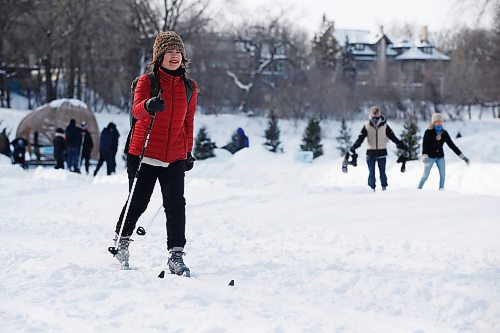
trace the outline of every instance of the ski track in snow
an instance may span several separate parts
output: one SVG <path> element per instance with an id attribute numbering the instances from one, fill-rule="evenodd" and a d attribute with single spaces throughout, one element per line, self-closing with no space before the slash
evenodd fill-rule
<path id="1" fill-rule="evenodd" d="M 120 271 L 118 262 L 106 251 L 112 243 L 115 222 L 126 198 L 127 182 L 122 160 L 118 175 L 93 177 L 43 168 L 23 171 L 0 158 L 1 244 L 0 259 L 4 268 L 0 273 L 0 332 L 395 332 L 425 333 L 434 332 L 496 332 L 500 326 L 500 257 L 498 212 L 499 186 L 495 183 L 500 173 L 498 162 L 475 162 L 468 169 L 447 150 L 447 191 L 438 193 L 435 169 L 422 192 L 415 189 L 422 170 L 421 162 L 409 162 L 407 173 L 401 174 L 395 161 L 388 163 L 389 191 L 373 193 L 366 190 L 366 167 L 362 161 L 346 175 L 340 172 L 340 158 L 319 159 L 309 166 L 293 160 L 293 154 L 271 155 L 262 148 L 256 138 L 259 129 L 249 119 L 241 118 L 254 137 L 251 148 L 230 157 L 220 152 L 216 159 L 196 162 L 195 169 L 186 175 L 187 223 L 186 264 L 191 268 L 192 278 L 185 278 L 167 274 L 164 279 L 157 278 L 167 259 L 164 215 L 160 214 L 142 237 L 136 235 L 130 247 L 132 271 Z M 146 227 L 161 203 L 158 186 L 148 208 L 137 224 Z M 287 126 L 283 132 L 298 143 L 300 136 Z M 227 127 L 223 118 L 219 127 L 213 126 L 216 137 Z M 472 152 L 472 146 L 463 141 L 458 146 L 463 150 Z M 213 123 L 212 117 L 200 117 L 202 122 Z M 233 278 L 236 286 L 227 286 Z"/>

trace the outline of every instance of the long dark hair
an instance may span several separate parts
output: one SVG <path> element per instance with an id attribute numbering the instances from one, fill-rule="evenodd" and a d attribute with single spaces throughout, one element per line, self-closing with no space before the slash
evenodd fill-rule
<path id="1" fill-rule="evenodd" d="M 156 78 L 159 78 L 159 69 L 163 60 L 163 58 L 164 54 L 162 54 L 156 61 L 152 61 L 147 65 L 147 69 L 146 72 L 149 73 L 153 73 Z M 194 89 L 195 87 L 190 79 L 189 79 L 187 71 L 187 67 L 189 66 L 190 62 L 188 59 L 184 59 L 184 57 L 182 57 L 181 68 L 182 66 L 185 70 L 182 76 L 182 79 L 189 85 L 191 89 Z"/>

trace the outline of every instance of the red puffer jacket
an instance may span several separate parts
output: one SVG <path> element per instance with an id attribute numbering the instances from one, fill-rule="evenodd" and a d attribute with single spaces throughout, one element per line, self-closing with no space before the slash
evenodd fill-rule
<path id="1" fill-rule="evenodd" d="M 196 107 L 198 91 L 198 87 L 193 80 L 194 87 L 192 96 L 189 105 L 187 105 L 187 98 L 184 81 L 182 77 L 173 76 L 159 69 L 160 85 L 162 92 L 161 96 L 165 103 L 165 111 L 157 113 L 155 119 L 146 151 L 144 156 L 156 159 L 165 162 L 173 162 L 179 160 L 187 159 L 187 152 L 192 151 L 193 143 L 193 135 L 194 115 Z M 135 91 L 132 114 L 137 119 L 131 140 L 129 149 L 129 153 L 140 157 L 151 118 L 145 108 L 145 103 L 150 97 L 150 90 L 151 84 L 148 75 L 144 74 L 138 81 Z"/>

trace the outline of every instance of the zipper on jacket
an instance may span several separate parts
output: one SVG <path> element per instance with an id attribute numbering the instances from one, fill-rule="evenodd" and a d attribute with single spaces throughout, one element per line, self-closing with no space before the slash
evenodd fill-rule
<path id="1" fill-rule="evenodd" d="M 174 111 L 174 89 L 175 77 L 172 77 L 171 92 L 171 111 L 169 121 L 168 131 L 166 148 L 166 152 L 165 159 L 168 160 L 168 153 L 170 136 L 172 119 Z"/>

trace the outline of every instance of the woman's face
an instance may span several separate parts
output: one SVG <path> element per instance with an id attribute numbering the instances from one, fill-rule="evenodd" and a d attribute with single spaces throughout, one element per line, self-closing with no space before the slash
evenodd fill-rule
<path id="1" fill-rule="evenodd" d="M 182 60 L 182 53 L 178 51 L 174 50 L 168 50 L 164 55 L 163 60 L 161 66 L 170 70 L 176 70 L 181 66 Z"/>
<path id="2" fill-rule="evenodd" d="M 443 125 L 443 121 L 434 121 L 433 125 L 436 126 L 442 126 Z"/>

